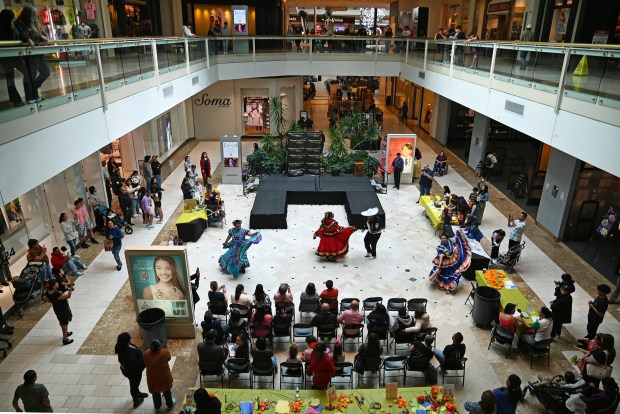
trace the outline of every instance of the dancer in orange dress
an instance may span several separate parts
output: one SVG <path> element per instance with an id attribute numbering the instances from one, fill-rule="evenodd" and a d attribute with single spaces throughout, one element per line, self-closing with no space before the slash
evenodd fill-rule
<path id="1" fill-rule="evenodd" d="M 336 261 L 337 258 L 343 257 L 348 253 L 349 247 L 348 241 L 351 235 L 356 229 L 354 226 L 348 227 L 343 227 L 339 225 L 337 221 L 333 218 L 334 216 L 332 212 L 326 212 L 324 217 L 318 230 L 314 233 L 313 238 L 319 237 L 321 239 L 315 255 L 327 258 L 328 261 Z"/>

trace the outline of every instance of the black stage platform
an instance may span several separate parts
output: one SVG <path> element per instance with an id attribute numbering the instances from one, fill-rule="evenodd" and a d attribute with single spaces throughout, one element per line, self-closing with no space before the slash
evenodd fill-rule
<path id="1" fill-rule="evenodd" d="M 380 210 L 378 214 L 385 228 L 385 214 L 377 195 L 368 178 L 350 175 L 337 176 L 321 175 L 319 188 L 319 176 L 309 176 L 291 177 L 279 175 L 260 177 L 260 183 L 251 213 L 249 228 L 254 229 L 286 229 L 287 204 L 319 205 L 344 205 L 346 211 L 349 224 L 359 228 L 364 227 L 367 219 L 360 213 L 375 206 Z"/>

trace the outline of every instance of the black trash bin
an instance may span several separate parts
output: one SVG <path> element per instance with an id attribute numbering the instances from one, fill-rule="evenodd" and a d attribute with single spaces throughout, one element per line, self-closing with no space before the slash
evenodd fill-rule
<path id="1" fill-rule="evenodd" d="M 475 296 L 472 314 L 473 320 L 476 325 L 485 327 L 490 325 L 493 320 L 495 320 L 498 315 L 498 305 L 501 295 L 499 291 L 490 287 L 482 286 L 475 289 Z"/>
<path id="2" fill-rule="evenodd" d="M 386 96 L 385 98 L 385 102 L 386 106 L 388 106 L 392 105 L 392 96 Z"/>
<path id="3" fill-rule="evenodd" d="M 141 335 L 144 341 L 144 348 L 149 347 L 151 342 L 157 338 L 165 348 L 167 345 L 167 338 L 165 324 L 165 311 L 159 308 L 150 308 L 139 313 L 137 320 L 138 325 L 140 326 Z"/>

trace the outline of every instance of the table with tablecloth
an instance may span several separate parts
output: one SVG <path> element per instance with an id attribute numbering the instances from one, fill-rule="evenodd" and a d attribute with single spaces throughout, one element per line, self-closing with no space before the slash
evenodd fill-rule
<path id="1" fill-rule="evenodd" d="M 204 387 L 222 402 L 222 413 L 229 413 L 236 414 L 240 413 L 239 402 L 251 401 L 256 403 L 257 399 L 261 401 L 267 400 L 274 403 L 263 413 L 270 414 L 275 413 L 275 407 L 278 401 L 283 400 L 291 403 L 295 398 L 295 390 L 249 389 L 215 389 Z M 379 389 L 360 389 L 352 390 L 340 389 L 336 390 L 338 396 L 346 395 L 351 402 L 339 411 L 321 411 L 347 414 L 377 412 L 401 412 L 395 398 L 387 400 L 385 388 Z M 398 396 L 406 400 L 410 412 L 415 413 L 417 409 L 424 410 L 428 402 L 424 405 L 417 403 L 417 396 L 431 395 L 431 387 L 411 387 L 407 388 L 398 388 Z M 327 402 L 326 392 L 317 390 L 299 390 L 300 398 L 304 403 L 301 413 L 305 413 L 308 407 L 308 401 L 317 397 L 324 406 Z M 194 388 L 190 388 L 184 400 L 183 407 L 194 408 L 194 404 L 187 404 L 193 400 Z M 364 398 L 363 404 L 358 404 L 355 397 Z M 441 398 L 441 386 L 439 386 L 439 398 Z M 458 405 L 455 400 L 450 400 L 452 404 Z M 444 409 L 442 413 L 448 413 Z M 460 412 L 458 407 L 456 411 Z"/>
<path id="2" fill-rule="evenodd" d="M 447 206 L 442 202 L 440 207 L 436 207 L 433 199 L 429 196 L 421 196 L 419 203 L 424 209 L 427 216 L 431 221 L 434 228 L 437 229 L 441 228 L 443 225 L 443 221 L 442 217 L 443 209 Z M 450 224 L 459 224 L 457 216 L 453 216 Z"/>
<path id="3" fill-rule="evenodd" d="M 178 237 L 185 242 L 189 241 L 194 242 L 198 241 L 208 225 L 208 217 L 206 211 L 203 209 L 198 209 L 187 212 L 183 212 L 176 221 L 175 224 L 177 228 Z"/>
<path id="4" fill-rule="evenodd" d="M 502 287 L 502 288 L 498 290 L 500 294 L 500 313 L 508 303 L 512 303 L 516 305 L 516 308 L 528 313 L 528 318 L 525 319 L 529 323 L 533 322 L 532 315 L 536 318 L 538 317 L 536 309 L 525 297 L 520 290 L 515 287 L 511 288 Z M 485 286 L 489 287 L 490 285 L 484 277 L 484 272 L 479 269 L 476 273 L 476 280 L 479 286 Z M 505 275 L 505 272 L 498 270 L 493 271 Z M 513 282 L 508 278 L 503 279 L 503 281 Z"/>
<path id="5" fill-rule="evenodd" d="M 481 243 L 474 239 L 467 237 L 467 241 L 469 245 L 472 255 L 470 265 L 468 269 L 462 273 L 463 278 L 472 281 L 475 279 L 475 271 L 486 269 L 489 265 L 490 257 L 486 252 L 482 246 Z M 453 226 L 453 231 L 456 232 L 457 226 Z"/>

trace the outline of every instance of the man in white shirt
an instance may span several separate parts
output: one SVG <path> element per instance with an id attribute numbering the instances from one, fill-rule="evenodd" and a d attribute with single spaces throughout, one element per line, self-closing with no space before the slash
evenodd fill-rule
<path id="1" fill-rule="evenodd" d="M 185 24 L 187 25 L 183 25 L 182 32 L 183 30 L 183 37 L 196 37 L 196 35 L 192 33 L 191 28 L 189 24 Z"/>
<path id="2" fill-rule="evenodd" d="M 511 215 L 509 215 L 508 220 L 508 226 L 512 228 L 509 237 L 509 249 L 520 244 L 526 224 L 527 213 L 521 212 L 517 219 L 513 219 Z"/>
<path id="3" fill-rule="evenodd" d="M 224 22 L 224 25 L 221 30 L 221 36 L 226 37 L 226 36 L 230 36 L 230 30 L 228 26 L 228 22 Z M 228 40 L 222 40 L 223 52 L 226 55 L 228 52 Z"/>
<path id="4" fill-rule="evenodd" d="M 485 180 L 489 181 L 490 176 L 492 171 L 494 167 L 497 163 L 498 161 L 496 157 L 496 152 L 494 151 L 492 152 L 491 152 L 484 158 L 483 163 L 483 176 Z"/>

